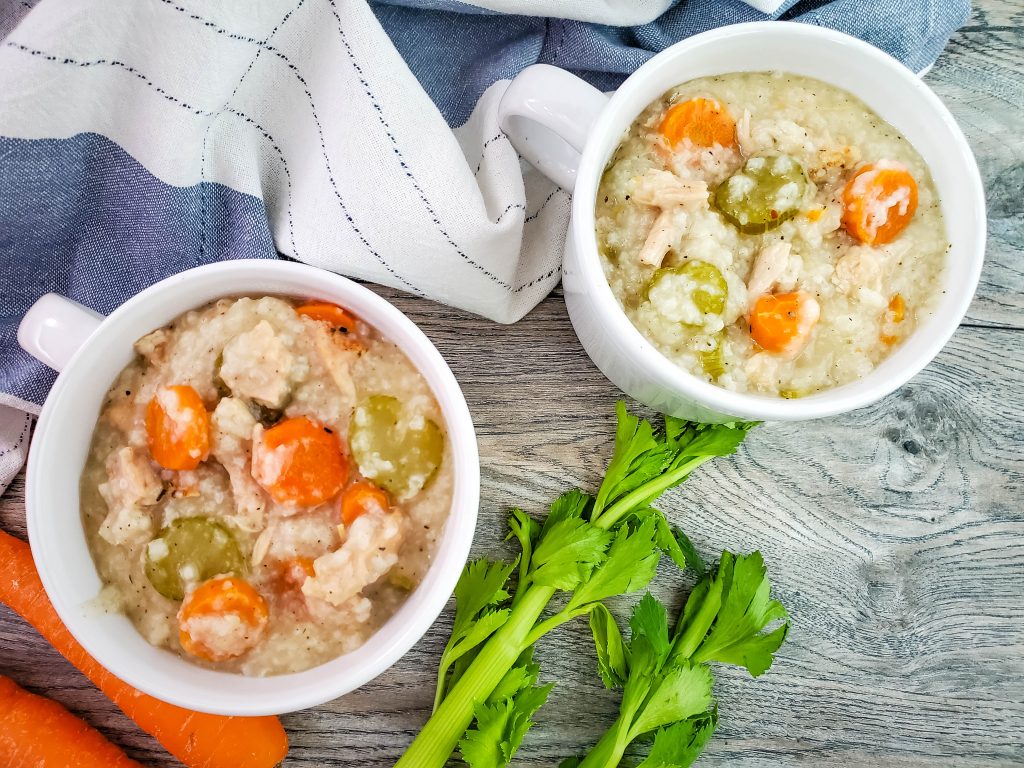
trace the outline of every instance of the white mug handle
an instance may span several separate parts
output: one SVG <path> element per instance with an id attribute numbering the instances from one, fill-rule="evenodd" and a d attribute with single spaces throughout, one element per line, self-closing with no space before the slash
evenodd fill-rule
<path id="1" fill-rule="evenodd" d="M 580 157 L 593 124 L 607 103 L 608 97 L 581 79 L 560 68 L 543 64 L 528 66 L 513 79 L 498 105 L 498 124 L 520 155 L 538 170 L 571 194 L 574 186 Z"/>
<path id="2" fill-rule="evenodd" d="M 36 301 L 24 316 L 19 324 L 17 336 L 19 344 L 25 351 L 49 367 L 59 372 L 65 367 L 67 363 L 104 319 L 102 315 L 72 300 L 54 293 L 47 293 Z"/>

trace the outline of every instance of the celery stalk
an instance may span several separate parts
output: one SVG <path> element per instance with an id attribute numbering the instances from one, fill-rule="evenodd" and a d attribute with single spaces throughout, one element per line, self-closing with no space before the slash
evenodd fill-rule
<path id="1" fill-rule="evenodd" d="M 664 432 L 656 433 L 651 424 L 629 414 L 620 401 L 614 453 L 596 498 L 573 490 L 553 503 L 549 517 L 542 525 L 516 509 L 510 522 L 512 534 L 520 543 L 518 590 L 484 577 L 496 569 L 467 567 L 463 594 L 475 608 L 460 616 L 458 599 L 456 616 L 460 632 L 453 632 L 442 661 L 434 713 L 394 768 L 442 768 L 477 717 L 487 717 L 480 709 L 527 649 L 546 633 L 575 617 L 586 615 L 605 598 L 642 589 L 650 580 L 662 550 L 679 563 L 683 557 L 676 542 L 659 535 L 669 527 L 662 514 L 649 506 L 662 492 L 684 481 L 693 469 L 713 457 L 731 454 L 753 424 L 698 425 L 667 417 Z M 609 750 L 601 767 L 616 765 L 630 737 L 612 732 L 600 750 Z M 543 613 L 557 591 L 572 594 L 564 610 L 542 620 Z M 471 628 L 481 616 L 497 628 L 490 635 L 471 636 Z M 500 745 L 507 763 L 526 730 L 521 727 L 514 738 Z M 450 660 L 460 656 L 470 663 L 456 672 L 448 678 Z M 473 743 L 478 746 L 485 733 L 477 728 Z M 656 529 L 652 514 L 660 521 Z"/>
<path id="2" fill-rule="evenodd" d="M 426 768 L 430 766 L 444 766 L 473 719 L 476 705 L 487 698 L 529 644 L 526 640 L 541 614 L 554 595 L 555 590 L 549 587 L 532 586 L 528 589 L 505 624 L 490 638 L 472 664 L 449 692 L 400 760 L 396 763 L 395 768 Z"/>

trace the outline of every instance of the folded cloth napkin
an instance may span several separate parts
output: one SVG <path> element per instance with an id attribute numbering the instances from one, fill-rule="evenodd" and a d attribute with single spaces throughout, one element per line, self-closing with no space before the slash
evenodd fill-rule
<path id="1" fill-rule="evenodd" d="M 223 259 L 284 256 L 395 287 L 507 323 L 521 318 L 558 283 L 560 251 L 568 216 L 568 196 L 523 164 L 496 125 L 496 108 L 511 76 L 536 61 L 560 65 L 608 91 L 655 53 L 687 36 L 727 23 L 782 18 L 832 27 L 869 39 L 917 71 L 929 66 L 969 10 L 969 0 L 748 0 L 487 0 L 471 4 L 454 0 L 227 0 L 209 4 L 195 0 L 0 0 L 0 403 L 35 412 L 55 376 L 16 347 L 17 320 L 40 294 L 54 290 L 106 314 L 146 285 L 183 269 Z M 15 417 L 5 431 L 0 418 L 0 454 L 18 442 L 21 430 Z"/>

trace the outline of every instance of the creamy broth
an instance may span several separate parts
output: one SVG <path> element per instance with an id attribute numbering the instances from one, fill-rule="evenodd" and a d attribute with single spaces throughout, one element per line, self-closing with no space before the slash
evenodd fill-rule
<path id="1" fill-rule="evenodd" d="M 401 606 L 428 570 L 450 509 L 454 479 L 442 414 L 426 380 L 396 346 L 364 323 L 328 308 L 327 315 L 301 314 L 300 302 L 280 296 L 227 298 L 185 314 L 136 342 L 137 358 L 118 375 L 104 402 L 81 481 L 82 520 L 104 587 L 101 601 L 108 609 L 124 612 L 147 640 L 200 664 L 253 676 L 301 671 L 359 647 Z"/>
<path id="2" fill-rule="evenodd" d="M 938 293 L 948 245 L 939 201 L 927 167 L 909 141 L 848 92 L 813 79 L 778 73 L 744 73 L 701 78 L 675 87 L 641 113 L 615 151 L 600 184 L 596 206 L 597 238 L 607 280 L 628 318 L 659 351 L 685 371 L 730 390 L 798 397 L 854 381 L 868 373 L 911 333 L 933 309 Z M 887 242 L 886 218 L 906 226 Z M 901 184 L 907 173 L 915 184 L 916 210 L 908 187 Z"/>

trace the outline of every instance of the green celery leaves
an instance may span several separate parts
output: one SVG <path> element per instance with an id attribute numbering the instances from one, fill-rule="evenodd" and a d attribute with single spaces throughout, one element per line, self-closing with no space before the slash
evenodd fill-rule
<path id="1" fill-rule="evenodd" d="M 653 744 L 647 757 L 636 768 L 686 768 L 692 764 L 700 754 L 717 726 L 717 710 L 712 709 L 656 731 Z"/>
<path id="2" fill-rule="evenodd" d="M 613 454 L 596 495 L 573 489 L 557 498 L 542 522 L 515 508 L 510 514 L 508 539 L 517 541 L 521 554 L 510 563 L 483 559 L 469 562 L 455 590 L 456 608 L 451 635 L 440 660 L 434 713 L 395 768 L 442 768 L 457 748 L 470 768 L 498 768 L 509 764 L 553 684 L 538 685 L 539 669 L 533 658 L 534 644 L 558 625 L 588 615 L 603 684 L 623 690 L 619 716 L 587 757 L 564 761 L 585 768 L 617 767 L 626 747 L 638 738 L 652 737 L 650 752 L 641 768 L 672 768 L 690 765 L 714 730 L 718 718 L 712 702 L 710 661 L 741 664 L 755 674 L 765 671 L 784 636 L 788 625 L 768 626 L 785 618 L 785 610 L 770 597 L 761 557 L 733 558 L 728 552 L 710 574 L 690 539 L 651 504 L 665 491 L 684 482 L 692 471 L 713 457 L 731 454 L 754 424 L 743 423 L 703 425 L 666 417 L 663 430 L 632 414 L 619 401 Z M 604 601 L 647 588 L 664 554 L 681 569 L 692 569 L 701 577 L 672 633 L 664 606 L 647 593 L 633 610 L 628 643 Z"/>
<path id="3" fill-rule="evenodd" d="M 598 604 L 590 613 L 589 618 L 591 630 L 595 641 L 599 673 L 606 687 L 610 689 L 623 686 L 627 678 L 629 663 L 629 650 L 624 641 L 617 624 L 608 609 L 602 604 Z"/>
<path id="4" fill-rule="evenodd" d="M 631 639 L 625 645 L 610 613 L 598 611 L 591 613 L 591 627 L 597 649 L 599 674 L 607 687 L 623 686 L 619 717 L 578 766 L 582 768 L 606 768 L 617 765 L 628 744 L 652 732 L 655 738 L 648 756 L 637 768 L 686 768 L 697 758 L 717 724 L 717 710 L 713 707 L 711 661 L 745 667 L 754 677 L 768 670 L 788 632 L 787 614 L 782 604 L 770 597 L 771 587 L 761 553 L 736 556 L 726 550 L 715 568 L 704 576 L 693 589 L 670 638 L 665 607 L 648 593 L 636 604 L 630 621 Z"/>
<path id="5" fill-rule="evenodd" d="M 434 709 L 438 706 L 443 696 L 449 671 L 455 663 L 481 644 L 504 624 L 510 614 L 510 609 L 498 609 L 494 607 L 510 598 L 505 584 L 516 565 L 484 559 L 478 559 L 467 564 L 455 588 L 456 612 L 450 637 L 442 654 L 439 670 Z"/>
<path id="6" fill-rule="evenodd" d="M 722 582 L 722 606 L 710 631 L 694 655 L 697 662 L 718 662 L 745 667 L 752 676 L 756 677 L 762 674 L 771 666 L 776 652 L 788 635 L 789 623 L 782 623 L 772 631 L 763 631 L 772 623 L 786 621 L 787 613 L 782 604 L 770 597 L 770 585 L 761 553 L 757 552 L 744 556 L 735 557 L 730 553 L 724 551 L 715 579 Z"/>
<path id="7" fill-rule="evenodd" d="M 501 768 L 509 763 L 532 724 L 532 716 L 543 705 L 554 684 L 535 685 L 539 676 L 539 666 L 533 662 L 531 647 L 520 658 L 499 683 L 487 701 L 475 709 L 475 726 L 468 731 L 458 745 L 463 758 L 470 768 Z"/>

